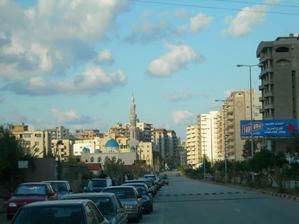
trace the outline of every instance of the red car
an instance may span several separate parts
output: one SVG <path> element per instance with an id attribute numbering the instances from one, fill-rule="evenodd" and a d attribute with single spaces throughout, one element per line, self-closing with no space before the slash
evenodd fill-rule
<path id="1" fill-rule="evenodd" d="M 11 198 L 9 199 L 7 207 L 7 219 L 11 219 L 20 207 L 21 207 L 26 204 L 39 201 L 55 200 L 57 199 L 57 195 L 56 194 L 49 183 L 35 182 L 30 182 L 28 183 L 23 183 L 18 186 L 15 191 Z"/>

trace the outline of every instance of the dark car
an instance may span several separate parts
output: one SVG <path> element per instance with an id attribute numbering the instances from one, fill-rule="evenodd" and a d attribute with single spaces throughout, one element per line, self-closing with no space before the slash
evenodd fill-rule
<path id="1" fill-rule="evenodd" d="M 58 200 L 54 201 L 38 202 L 29 204 L 21 208 L 16 214 L 12 221 L 12 224 L 57 224 L 61 223 L 66 224 L 90 224 L 88 223 L 97 224 L 108 224 L 108 222 L 105 218 L 97 208 L 93 202 L 89 200 Z"/>
<path id="2" fill-rule="evenodd" d="M 94 178 L 90 180 L 89 179 L 88 186 L 84 188 L 84 192 L 101 192 L 104 188 L 109 187 L 112 185 L 112 180 L 109 178 Z"/>
<path id="3" fill-rule="evenodd" d="M 56 192 L 58 199 L 61 199 L 64 195 L 72 193 L 72 190 L 70 186 L 69 181 L 63 180 L 51 180 L 47 181 L 44 181 L 42 182 L 49 183 L 55 192 Z"/>
<path id="4" fill-rule="evenodd" d="M 49 183 L 37 182 L 33 182 L 29 183 L 23 183 L 18 186 L 10 199 L 9 199 L 7 207 L 7 219 L 11 219 L 20 207 L 27 204 L 38 201 L 42 201 L 53 200 L 57 199 L 57 195 L 56 194 Z"/>
<path id="5" fill-rule="evenodd" d="M 122 185 L 125 186 L 132 186 L 136 188 L 138 192 L 142 197 L 141 202 L 142 200 L 142 206 L 143 212 L 150 213 L 153 211 L 153 198 L 151 193 L 150 193 L 148 188 L 146 184 L 142 183 L 126 183 Z"/>
<path id="6" fill-rule="evenodd" d="M 149 179 L 144 178 L 140 178 L 138 179 L 130 180 L 126 180 L 125 183 L 143 183 L 147 185 L 149 189 L 149 190 L 154 196 L 157 192 L 157 189 L 155 185 L 153 184 L 153 180 L 148 178 Z"/>
<path id="7" fill-rule="evenodd" d="M 127 214 L 121 203 L 114 193 L 80 193 L 76 194 L 72 194 L 66 195 L 62 198 L 66 200 L 73 199 L 88 199 L 93 201 L 106 219 L 108 220 L 110 224 L 123 224 L 127 223 Z"/>
<path id="8" fill-rule="evenodd" d="M 104 192 L 114 193 L 119 199 L 124 208 L 125 208 L 128 215 L 128 219 L 132 219 L 139 220 L 142 218 L 142 210 L 141 199 L 141 195 L 139 195 L 135 187 L 129 186 L 113 186 L 115 187 L 110 187 L 103 189 L 103 193 Z"/>

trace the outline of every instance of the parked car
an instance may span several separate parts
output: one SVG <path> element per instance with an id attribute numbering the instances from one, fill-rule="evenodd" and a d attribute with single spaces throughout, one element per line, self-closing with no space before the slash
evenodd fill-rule
<path id="1" fill-rule="evenodd" d="M 31 182 L 29 183 L 23 183 L 18 186 L 10 199 L 9 199 L 7 207 L 7 219 L 11 219 L 20 207 L 33 202 L 40 201 L 54 200 L 58 198 L 55 192 L 49 183 L 37 182 Z"/>
<path id="2" fill-rule="evenodd" d="M 106 178 L 93 178 L 90 180 L 89 181 L 87 187 L 84 187 L 83 191 L 86 192 L 101 192 L 104 188 L 112 186 L 112 180 L 108 177 Z"/>
<path id="3" fill-rule="evenodd" d="M 150 193 L 148 188 L 146 184 L 142 183 L 126 183 L 122 185 L 125 186 L 132 186 L 136 188 L 138 192 L 142 197 L 141 202 L 142 200 L 142 208 L 143 212 L 150 213 L 153 211 L 153 198 L 151 193 Z"/>
<path id="4" fill-rule="evenodd" d="M 126 210 L 126 211 L 128 215 L 128 219 L 133 219 L 140 220 L 142 217 L 141 195 L 139 195 L 135 187 L 129 186 L 113 186 L 115 187 L 110 187 L 103 189 L 103 192 L 107 192 L 114 193 L 119 199 Z"/>
<path id="5" fill-rule="evenodd" d="M 138 179 L 130 180 L 126 180 L 125 183 L 145 183 L 148 187 L 150 192 L 154 195 L 157 193 L 157 187 L 153 184 L 153 180 L 152 179 L 140 178 Z"/>
<path id="6" fill-rule="evenodd" d="M 72 194 L 66 195 L 62 198 L 65 200 L 74 199 L 87 199 L 92 200 L 103 215 L 109 222 L 109 224 L 126 224 L 127 222 L 127 214 L 124 207 L 122 205 L 118 198 L 116 197 L 114 193 L 79 193 L 77 194 Z"/>
<path id="7" fill-rule="evenodd" d="M 63 180 L 51 180 L 47 181 L 44 181 L 42 182 L 49 183 L 55 192 L 56 192 L 58 199 L 61 199 L 64 195 L 72 193 L 72 190 L 70 186 L 69 181 Z"/>
<path id="8" fill-rule="evenodd" d="M 90 224 L 88 223 L 97 224 L 108 224 L 107 220 L 101 213 L 93 202 L 89 200 L 55 200 L 57 201 L 52 201 L 38 202 L 26 205 L 18 211 L 13 219 L 11 224 L 54 224 L 58 223 L 83 224 Z"/>

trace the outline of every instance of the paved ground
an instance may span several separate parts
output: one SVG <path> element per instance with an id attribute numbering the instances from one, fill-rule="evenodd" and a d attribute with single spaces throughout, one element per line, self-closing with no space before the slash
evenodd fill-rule
<path id="1" fill-rule="evenodd" d="M 142 223 L 172 223 L 170 224 L 180 223 L 225 224 L 265 224 L 269 223 L 274 224 L 288 224 L 299 223 L 299 203 L 295 201 L 272 197 L 267 195 L 242 190 L 234 188 L 211 184 L 188 179 L 184 177 L 169 177 L 170 185 L 163 188 L 155 199 L 155 209 L 154 213 L 145 217 Z"/>
<path id="2" fill-rule="evenodd" d="M 242 190 L 236 188 L 228 187 L 206 183 L 180 176 L 173 176 L 169 178 L 170 185 L 162 188 L 155 198 L 154 211 L 152 214 L 146 215 L 140 223 L 153 224 L 187 224 L 191 223 L 212 224 L 290 224 L 299 223 L 299 202 L 286 199 L 277 198 L 259 193 Z M 4 215 L 0 215 L 0 224 L 6 224 Z"/>

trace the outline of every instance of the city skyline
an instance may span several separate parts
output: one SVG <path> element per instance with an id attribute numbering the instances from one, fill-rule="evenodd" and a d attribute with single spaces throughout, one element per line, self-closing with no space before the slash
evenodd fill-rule
<path id="1" fill-rule="evenodd" d="M 293 9 L 285 7 L 291 1 L 256 1 L 260 3 L 232 2 L 228 3 L 217 1 L 203 2 L 199 8 L 197 1 L 190 1 L 193 7 L 182 4 L 173 5 L 153 4 L 136 1 L 119 0 L 103 1 L 34 1 L 5 1 L 0 2 L 0 13 L 5 20 L 0 21 L 0 119 L 1 123 L 25 123 L 36 129 L 46 129 L 62 125 L 72 130 L 88 128 L 96 128 L 104 133 L 117 122 L 128 123 L 130 99 L 132 92 L 135 97 L 136 110 L 139 120 L 150 123 L 155 127 L 175 130 L 179 136 L 184 138 L 186 126 L 196 122 L 196 115 L 219 109 L 220 105 L 214 100 L 227 98 L 229 92 L 249 88 L 248 70 L 244 68 L 237 68 L 235 64 L 258 64 L 256 49 L 260 41 L 274 40 L 280 36 L 286 36 L 296 31 L 296 19 L 299 15 L 290 15 Z M 253 68 L 253 86 L 256 90 L 259 84 L 259 68 Z M 218 10 L 222 7 L 230 10 Z M 58 17 L 57 12 L 63 12 Z"/>

